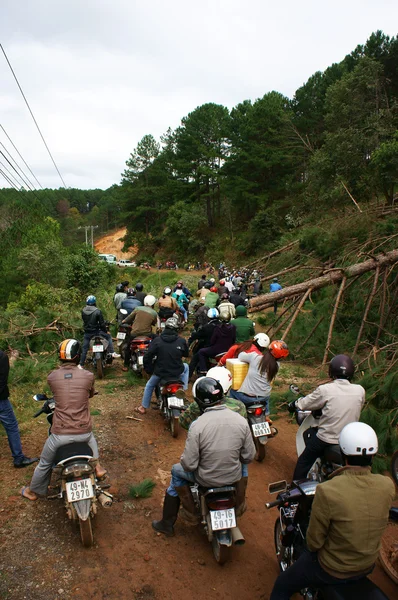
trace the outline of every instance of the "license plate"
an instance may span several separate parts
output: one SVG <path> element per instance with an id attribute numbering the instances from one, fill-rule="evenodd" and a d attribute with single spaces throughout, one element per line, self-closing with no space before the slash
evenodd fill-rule
<path id="1" fill-rule="evenodd" d="M 93 488 L 91 480 L 86 478 L 78 481 L 66 482 L 66 486 L 67 498 L 69 502 L 76 502 L 80 500 L 92 498 L 94 497 Z"/>
<path id="2" fill-rule="evenodd" d="M 175 397 L 176 396 L 173 396 L 168 398 L 168 406 L 169 408 L 173 407 L 180 408 L 184 406 L 184 399 Z"/>
<path id="3" fill-rule="evenodd" d="M 124 340 L 126 337 L 126 332 L 118 332 L 117 335 L 117 339 L 119 339 Z"/>
<path id="4" fill-rule="evenodd" d="M 143 365 L 143 356 L 138 356 L 138 363 L 139 365 Z"/>
<path id="5" fill-rule="evenodd" d="M 217 511 L 210 511 L 211 521 L 212 530 L 214 531 L 233 528 L 237 526 L 236 525 L 235 508 L 230 509 Z"/>
<path id="6" fill-rule="evenodd" d="M 254 437 L 259 437 L 264 436 L 271 435 L 271 432 L 270 427 L 268 422 L 261 422 L 263 423 L 258 423 L 252 424 L 252 428 Z"/>
<path id="7" fill-rule="evenodd" d="M 92 351 L 95 352 L 103 352 L 104 348 L 104 346 L 102 345 L 93 345 Z"/>

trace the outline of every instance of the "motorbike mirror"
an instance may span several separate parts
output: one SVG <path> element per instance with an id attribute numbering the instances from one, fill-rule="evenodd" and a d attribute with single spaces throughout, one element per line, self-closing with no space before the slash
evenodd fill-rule
<path id="1" fill-rule="evenodd" d="M 33 397 L 33 399 L 37 402 L 42 402 L 46 400 L 47 400 L 47 398 L 46 394 L 35 394 Z"/>
<path id="2" fill-rule="evenodd" d="M 127 315 L 128 313 L 126 309 L 121 308 L 120 311 L 121 314 L 123 315 Z"/>
<path id="3" fill-rule="evenodd" d="M 293 384 L 292 383 L 289 387 L 290 390 L 293 394 L 298 395 L 300 392 L 298 386 L 297 386 Z"/>
<path id="4" fill-rule="evenodd" d="M 286 491 L 287 487 L 287 483 L 285 479 L 280 481 L 271 483 L 268 487 L 268 492 L 271 494 L 275 494 L 280 493 Z"/>

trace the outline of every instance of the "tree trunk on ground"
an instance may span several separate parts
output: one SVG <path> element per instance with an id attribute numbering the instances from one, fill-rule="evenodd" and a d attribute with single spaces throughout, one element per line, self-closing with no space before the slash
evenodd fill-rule
<path id="1" fill-rule="evenodd" d="M 363 262 L 352 265 L 348 267 L 334 270 L 323 276 L 290 286 L 276 292 L 265 294 L 252 299 L 249 312 L 256 312 L 273 305 L 275 301 L 279 302 L 285 298 L 304 294 L 310 287 L 312 291 L 317 290 L 340 281 L 345 277 L 349 278 L 354 277 L 375 269 L 394 264 L 398 262 L 398 249 L 386 253 L 377 255 L 376 257 Z"/>

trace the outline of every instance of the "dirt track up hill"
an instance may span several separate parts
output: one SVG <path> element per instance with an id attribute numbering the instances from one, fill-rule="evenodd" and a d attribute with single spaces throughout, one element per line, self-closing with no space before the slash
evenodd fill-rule
<path id="1" fill-rule="evenodd" d="M 122 247 L 123 249 L 124 244 L 123 239 L 126 234 L 127 230 L 125 227 L 104 235 L 96 241 L 94 245 L 95 249 L 98 253 L 108 254 L 112 254 L 116 255 L 117 259 L 128 259 L 133 257 L 137 252 L 137 247 L 130 247 L 128 252 L 123 252 Z"/>

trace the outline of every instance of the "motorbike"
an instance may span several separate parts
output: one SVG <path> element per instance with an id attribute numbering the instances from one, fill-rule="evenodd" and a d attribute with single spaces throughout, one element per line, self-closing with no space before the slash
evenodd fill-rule
<path id="1" fill-rule="evenodd" d="M 281 571 L 286 571 L 300 556 L 306 549 L 306 533 L 308 526 L 312 504 L 318 481 L 304 480 L 287 485 L 286 481 L 275 482 L 269 485 L 269 494 L 277 493 L 277 499 L 273 502 L 265 503 L 267 510 L 277 506 L 279 513 L 274 529 L 274 540 L 277 559 Z M 368 578 L 364 578 L 357 581 L 343 585 L 334 585 L 322 587 L 322 589 L 306 588 L 300 591 L 305 600 L 352 600 L 356 598 L 363 600 L 388 600 L 382 591 Z"/>
<path id="2" fill-rule="evenodd" d="M 91 547 L 93 543 L 92 521 L 98 510 L 98 504 L 107 509 L 112 505 L 113 496 L 107 491 L 111 486 L 97 479 L 95 471 L 97 460 L 93 458 L 92 451 L 89 445 L 83 442 L 74 442 L 59 448 L 56 454 L 53 469 L 56 485 L 52 488 L 57 491 L 47 499 L 63 499 L 68 518 L 79 526 L 81 541 L 84 547 Z M 49 434 L 50 436 L 55 406 L 54 398 L 49 398 L 44 394 L 37 394 L 32 397 L 37 402 L 43 402 L 41 409 L 33 415 L 35 419 L 45 413 L 49 426 Z"/>
<path id="3" fill-rule="evenodd" d="M 168 380 L 170 381 L 161 380 L 158 385 L 155 391 L 157 399 L 158 408 L 162 413 L 170 428 L 171 434 L 174 439 L 178 437 L 180 427 L 179 422 L 179 418 L 181 413 L 184 409 L 186 401 L 185 394 L 183 387 L 183 383 L 179 380 Z"/>
<path id="4" fill-rule="evenodd" d="M 102 379 L 104 375 L 104 371 L 107 364 L 112 364 L 113 360 L 112 354 L 108 350 L 109 346 L 109 342 L 103 335 L 101 331 L 97 331 L 90 340 L 89 351 L 91 355 L 90 359 L 92 363 L 94 371 L 95 371 L 99 379 Z M 109 329 L 109 322 L 106 322 L 107 330 Z"/>
<path id="5" fill-rule="evenodd" d="M 278 432 L 274 426 L 271 427 L 266 415 L 266 404 L 256 401 L 247 405 L 246 405 L 248 420 L 256 450 L 256 455 L 255 459 L 259 462 L 263 461 L 266 455 L 266 447 L 269 439 L 276 436 Z"/>
<path id="6" fill-rule="evenodd" d="M 226 563 L 230 558 L 232 545 L 242 545 L 246 542 L 237 524 L 236 504 L 237 496 L 237 491 L 235 485 L 230 485 L 219 488 L 205 488 L 195 483 L 190 486 L 196 509 L 197 516 L 203 526 L 208 539 L 212 546 L 213 554 L 217 562 L 222 565 Z"/>
<path id="7" fill-rule="evenodd" d="M 144 356 L 152 340 L 150 337 L 144 336 L 138 336 L 130 340 L 131 357 L 130 362 L 130 367 L 133 372 L 142 375 L 144 368 L 143 366 Z"/>
<path id="8" fill-rule="evenodd" d="M 327 447 L 322 457 L 317 459 L 314 463 L 307 475 L 308 478 L 321 482 L 326 480 L 332 472 L 344 465 L 343 457 L 342 457 L 339 445 L 332 445 Z M 310 411 L 302 411 L 296 408 L 295 413 L 295 418 L 299 428 L 296 435 L 296 449 L 298 458 L 302 453 L 306 446 L 306 441 L 310 434 L 310 429 L 317 428 L 319 419 L 322 413 L 322 410 Z M 296 386 L 290 385 L 290 391 L 295 395 L 299 395 L 300 392 Z"/>
<path id="9" fill-rule="evenodd" d="M 127 343 L 127 339 L 130 333 L 131 329 L 132 326 L 128 324 L 124 324 L 120 323 L 118 327 L 117 336 L 116 334 L 117 341 L 117 345 L 119 352 L 121 355 L 124 360 L 124 355 Z"/>

